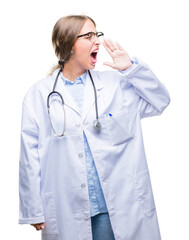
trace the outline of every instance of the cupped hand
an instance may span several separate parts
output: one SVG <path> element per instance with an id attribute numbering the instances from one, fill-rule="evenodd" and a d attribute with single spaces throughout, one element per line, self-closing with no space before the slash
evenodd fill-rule
<path id="1" fill-rule="evenodd" d="M 110 55 L 113 61 L 112 63 L 110 62 L 104 62 L 103 64 L 118 70 L 123 71 L 129 68 L 132 64 L 131 60 L 127 53 L 121 46 L 118 42 L 115 42 L 115 43 L 110 39 L 104 39 L 103 41 L 103 45 L 107 51 Z"/>
<path id="2" fill-rule="evenodd" d="M 43 223 L 40 223 L 36 224 L 30 224 L 35 227 L 37 231 L 44 229 L 45 224 Z"/>

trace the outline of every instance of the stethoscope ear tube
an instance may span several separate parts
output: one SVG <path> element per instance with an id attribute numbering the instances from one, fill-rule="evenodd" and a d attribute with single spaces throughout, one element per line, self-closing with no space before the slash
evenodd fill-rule
<path id="1" fill-rule="evenodd" d="M 56 137 L 60 137 L 65 136 L 66 121 L 65 112 L 64 106 L 63 108 L 64 114 L 64 123 L 63 130 L 62 134 L 58 134 L 55 129 L 51 119 L 50 112 L 50 108 L 48 108 L 48 112 L 51 125 L 51 126 L 53 130 L 55 138 Z"/>
<path id="2" fill-rule="evenodd" d="M 56 137 L 60 137 L 65 136 L 66 122 L 66 117 L 64 105 L 64 100 L 62 96 L 59 92 L 55 91 L 53 91 L 48 95 L 47 99 L 47 103 L 48 113 L 50 121 L 51 126 L 53 130 L 54 134 Z M 64 117 L 63 126 L 63 130 L 62 134 L 58 134 L 56 131 L 54 126 L 52 122 L 50 110 L 50 99 L 51 95 L 54 95 L 52 94 L 56 94 L 60 97 L 62 105 Z"/>
<path id="3" fill-rule="evenodd" d="M 63 70 L 63 68 L 60 68 L 60 69 L 56 77 L 55 81 L 52 92 L 54 92 L 57 84 L 58 78 L 60 74 Z"/>
<path id="4" fill-rule="evenodd" d="M 62 105 L 63 103 L 64 105 L 64 101 L 62 96 L 59 92 L 55 91 L 53 91 L 50 93 L 49 94 L 47 98 L 47 107 L 49 110 L 50 106 L 50 99 L 51 95 L 56 94 L 61 98 Z"/>

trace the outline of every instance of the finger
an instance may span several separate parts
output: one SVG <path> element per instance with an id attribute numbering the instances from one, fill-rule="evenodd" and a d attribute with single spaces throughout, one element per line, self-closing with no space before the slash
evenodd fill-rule
<path id="1" fill-rule="evenodd" d="M 39 224 L 41 225 L 37 225 L 36 228 L 37 231 L 44 229 L 44 228 L 43 224 Z"/>
<path id="2" fill-rule="evenodd" d="M 44 229 L 45 225 L 43 222 L 41 225 L 41 229 Z"/>
<path id="3" fill-rule="evenodd" d="M 39 223 L 41 224 L 30 224 L 34 227 L 36 227 L 34 228 L 38 231 L 39 230 L 44 229 L 45 224 L 43 223 Z"/>
<path id="4" fill-rule="evenodd" d="M 104 42 L 107 48 L 109 49 L 110 53 L 112 53 L 115 49 L 110 40 L 111 39 L 104 39 Z"/>
<path id="5" fill-rule="evenodd" d="M 111 45 L 111 49 L 113 49 L 113 51 L 118 49 L 118 46 L 110 39 L 109 38 L 109 42 Z"/>
<path id="6" fill-rule="evenodd" d="M 118 46 L 118 49 L 123 50 L 124 50 L 122 46 L 121 46 L 119 42 L 116 41 L 116 45 Z"/>
<path id="7" fill-rule="evenodd" d="M 40 223 L 42 224 L 38 224 L 38 230 L 40 230 L 44 229 L 44 223 Z"/>
<path id="8" fill-rule="evenodd" d="M 37 231 L 41 230 L 41 226 L 39 225 L 37 225 L 36 228 Z"/>
<path id="9" fill-rule="evenodd" d="M 103 45 L 108 53 L 111 55 L 112 55 L 112 51 L 111 50 L 108 46 L 106 41 L 105 40 L 101 43 L 103 43 Z"/>

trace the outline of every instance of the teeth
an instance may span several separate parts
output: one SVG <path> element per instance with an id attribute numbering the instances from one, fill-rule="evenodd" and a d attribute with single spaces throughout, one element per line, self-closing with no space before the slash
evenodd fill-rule
<path id="1" fill-rule="evenodd" d="M 92 53 L 98 53 L 99 50 L 96 50 Z"/>

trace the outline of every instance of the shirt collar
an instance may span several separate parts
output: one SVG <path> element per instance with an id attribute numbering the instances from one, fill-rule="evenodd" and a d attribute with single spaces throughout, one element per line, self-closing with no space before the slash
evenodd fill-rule
<path id="1" fill-rule="evenodd" d="M 86 77 L 87 73 L 86 71 L 83 75 L 76 78 L 75 79 L 73 82 L 63 76 L 63 75 L 62 71 L 61 73 L 60 76 L 61 74 L 61 79 L 62 79 L 64 84 L 67 85 L 81 84 L 85 85 L 86 83 Z"/>

